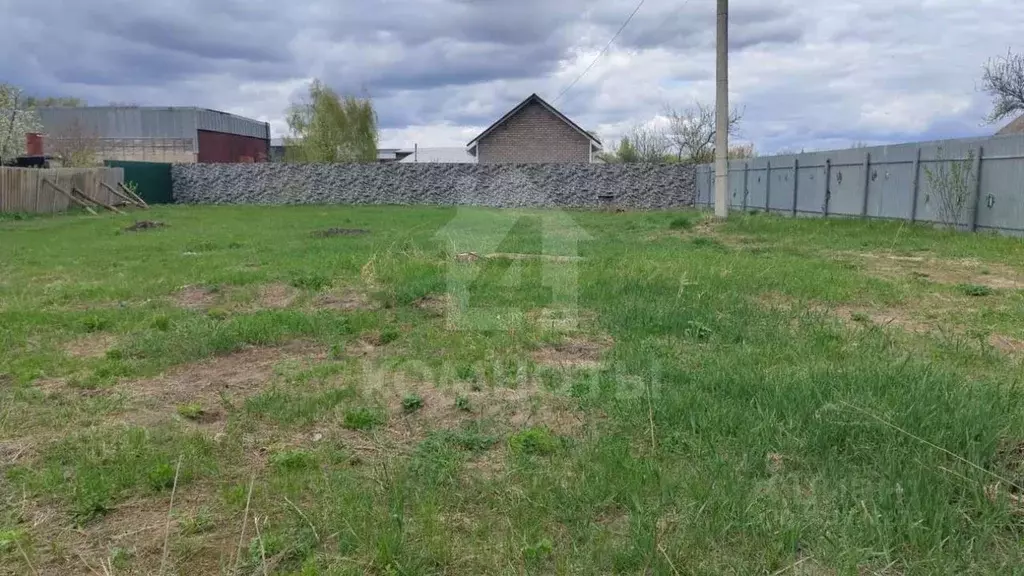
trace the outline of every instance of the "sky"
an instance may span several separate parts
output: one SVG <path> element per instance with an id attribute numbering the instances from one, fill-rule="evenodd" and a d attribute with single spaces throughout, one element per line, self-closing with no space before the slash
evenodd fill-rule
<path id="1" fill-rule="evenodd" d="M 340 92 L 371 96 L 380 118 L 382 147 L 462 146 L 529 94 L 537 93 L 609 144 L 638 124 L 658 123 L 665 110 L 714 100 L 715 0 L 648 0 L 608 51 L 580 81 L 560 99 L 555 98 L 587 68 L 638 4 L 633 0 L 0 0 L 0 82 L 10 82 L 38 96 L 76 96 L 95 106 L 116 102 L 142 105 L 210 107 L 270 122 L 274 136 L 286 135 L 285 111 L 315 76 Z M 737 139 L 754 144 L 760 153 L 841 148 L 858 143 L 879 144 L 992 134 L 998 128 L 984 123 L 991 99 L 979 89 L 983 63 L 1010 50 L 1024 51 L 1024 0 L 732 0 L 730 27 L 730 99 L 743 115 Z"/>

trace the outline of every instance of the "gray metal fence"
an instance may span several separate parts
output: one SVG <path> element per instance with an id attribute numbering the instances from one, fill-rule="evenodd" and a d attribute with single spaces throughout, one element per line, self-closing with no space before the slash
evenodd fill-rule
<path id="1" fill-rule="evenodd" d="M 927 171 L 937 172 L 940 165 L 971 158 L 971 190 L 957 226 L 965 230 L 997 230 L 1008 234 L 1024 235 L 1024 134 L 988 138 L 939 141 L 756 158 L 730 161 L 730 200 L 732 209 L 767 211 L 795 216 L 854 216 L 940 223 L 940 200 Z M 697 166 L 697 206 L 712 206 L 714 199 L 714 165 Z"/>

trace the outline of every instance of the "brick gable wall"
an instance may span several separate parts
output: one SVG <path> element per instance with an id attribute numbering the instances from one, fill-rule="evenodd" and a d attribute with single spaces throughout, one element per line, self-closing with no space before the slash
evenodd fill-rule
<path id="1" fill-rule="evenodd" d="M 539 104 L 534 101 L 478 143 L 478 162 L 484 164 L 513 163 L 589 163 L 591 141 Z"/>

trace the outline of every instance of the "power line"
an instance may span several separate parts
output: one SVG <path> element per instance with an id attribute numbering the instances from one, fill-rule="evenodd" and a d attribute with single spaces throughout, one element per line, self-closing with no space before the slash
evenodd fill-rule
<path id="1" fill-rule="evenodd" d="M 644 4 L 646 0 L 641 0 L 636 7 L 607 44 L 598 54 L 586 69 L 580 75 L 561 91 L 554 101 L 555 104 L 585 76 L 596 64 L 599 60 L 610 48 L 614 42 L 629 24 Z"/>

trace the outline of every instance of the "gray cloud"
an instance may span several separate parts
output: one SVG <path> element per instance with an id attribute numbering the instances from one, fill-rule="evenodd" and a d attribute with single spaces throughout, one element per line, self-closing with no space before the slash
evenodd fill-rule
<path id="1" fill-rule="evenodd" d="M 8 0 L 0 32 L 0 80 L 17 83 L 37 94 L 81 96 L 99 105 L 114 100 L 156 105 L 199 105 L 229 110 L 270 121 L 278 133 L 284 129 L 283 110 L 301 91 L 303 82 L 316 75 L 345 92 L 367 92 L 374 97 L 389 144 L 459 145 L 470 132 L 487 125 L 532 91 L 552 99 L 583 70 L 635 6 L 633 0 L 418 0 L 301 0 L 92 0 L 88 2 Z M 730 20 L 733 100 L 746 110 L 742 135 L 766 151 L 782 148 L 818 148 L 856 140 L 876 142 L 973 135 L 993 130 L 978 124 L 988 102 L 975 89 L 980 63 L 1020 41 L 1024 10 L 999 0 L 949 0 L 922 4 L 919 0 L 837 0 L 808 10 L 801 0 L 734 0 Z M 606 141 L 659 114 L 666 104 L 684 106 L 695 100 L 712 101 L 714 81 L 714 6 L 711 2 L 649 0 L 612 48 L 558 105 L 583 126 L 600 130 Z"/>

